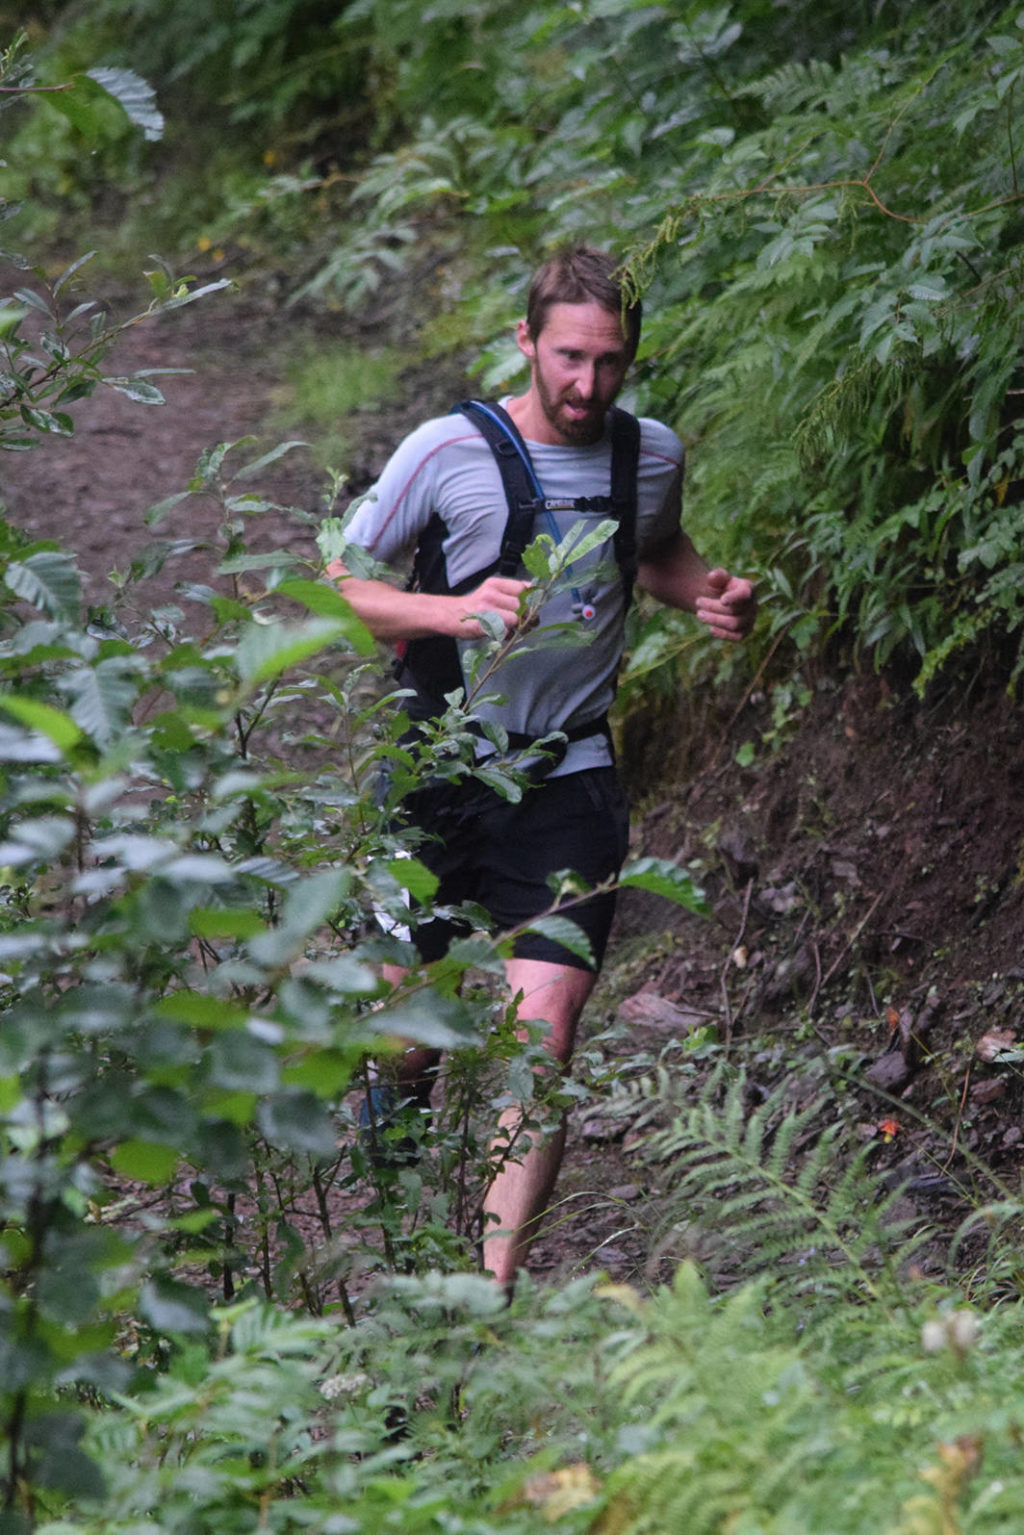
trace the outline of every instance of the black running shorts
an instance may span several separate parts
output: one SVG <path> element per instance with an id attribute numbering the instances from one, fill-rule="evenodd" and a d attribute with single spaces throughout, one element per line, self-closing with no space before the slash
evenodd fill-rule
<path id="1" fill-rule="evenodd" d="M 550 874 L 570 868 L 592 887 L 618 874 L 628 850 L 629 809 L 615 768 L 603 766 L 544 780 L 526 789 L 519 804 L 511 804 L 473 782 L 460 791 L 446 787 L 418 791 L 404 805 L 406 818 L 430 835 L 413 851 L 440 881 L 435 906 L 476 902 L 488 912 L 495 932 L 510 930 L 550 910 L 554 897 L 547 881 Z M 565 913 L 588 937 L 598 969 L 602 963 L 615 910 L 614 891 L 589 897 Z M 424 962 L 442 957 L 453 938 L 466 933 L 466 925 L 438 918 L 416 925 L 414 911 L 412 937 Z M 589 970 L 588 961 L 552 939 L 537 933 L 526 933 L 515 938 L 514 955 Z"/>

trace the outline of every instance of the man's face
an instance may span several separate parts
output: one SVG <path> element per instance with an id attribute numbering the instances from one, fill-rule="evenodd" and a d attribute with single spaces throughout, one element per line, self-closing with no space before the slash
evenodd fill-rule
<path id="1" fill-rule="evenodd" d="M 632 355 L 618 316 L 595 302 L 580 304 L 555 303 L 548 310 L 544 326 L 534 341 L 521 321 L 517 337 L 520 348 L 531 362 L 531 395 L 535 398 L 531 432 L 535 440 L 569 447 L 597 442 L 603 434 L 605 415 L 621 389 Z"/>

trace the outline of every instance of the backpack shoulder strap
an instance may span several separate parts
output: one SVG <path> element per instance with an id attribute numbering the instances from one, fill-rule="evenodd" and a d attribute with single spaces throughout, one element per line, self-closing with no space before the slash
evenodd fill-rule
<path id="1" fill-rule="evenodd" d="M 513 576 L 519 567 L 523 552 L 533 536 L 534 519 L 543 502 L 543 494 L 525 443 L 514 422 L 500 404 L 467 399 L 454 407 L 474 423 L 491 448 L 500 472 L 509 512 L 500 548 L 497 573 Z"/>
<path id="2" fill-rule="evenodd" d="M 640 441 L 640 425 L 636 417 L 617 407 L 613 407 L 611 422 L 612 444 L 611 477 L 611 498 L 617 525 L 614 537 L 614 548 L 623 583 L 625 607 L 629 606 L 637 569 L 636 532 L 638 501 L 638 476 Z"/>
<path id="3" fill-rule="evenodd" d="M 533 536 L 534 518 L 545 507 L 545 499 L 526 444 L 512 419 L 499 403 L 467 399 L 454 407 L 475 424 L 491 448 L 500 471 L 509 511 L 497 566 L 500 574 L 511 575 L 518 569 L 523 552 Z M 621 574 L 626 608 L 630 602 L 636 571 L 637 479 L 640 443 L 640 425 L 635 415 L 613 406 L 610 420 L 612 445 L 610 502 L 617 525 L 613 543 Z"/>

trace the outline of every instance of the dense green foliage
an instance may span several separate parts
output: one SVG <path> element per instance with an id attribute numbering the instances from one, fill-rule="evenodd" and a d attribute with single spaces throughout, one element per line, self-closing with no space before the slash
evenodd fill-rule
<path id="1" fill-rule="evenodd" d="M 1024 35 L 1016 7 L 652 6 L 618 0 L 581 7 L 421 7 L 384 1 L 345 8 L 338 28 L 366 28 L 377 81 L 373 106 L 392 141 L 369 162 L 331 234 L 331 251 L 305 289 L 360 304 L 385 270 L 410 258 L 424 232 L 451 248 L 457 289 L 481 306 L 480 325 L 494 322 L 482 293 L 507 285 L 507 315 L 516 312 L 523 265 L 558 239 L 581 237 L 619 245 L 651 299 L 637 398 L 675 423 L 690 444 L 689 515 L 699 539 L 765 577 L 772 634 L 785 631 L 800 652 L 815 651 L 836 631 L 877 664 L 914 657 L 922 685 L 960 649 L 1001 659 L 1015 677 L 1020 627 L 1018 377 L 1021 202 L 1016 164 Z M 680 645 L 675 621 L 657 619 L 642 660 Z M 489 385 L 507 376 L 511 353 L 500 345 L 484 372 Z"/>
<path id="2" fill-rule="evenodd" d="M 432 883 L 387 812 L 415 773 L 382 709 L 367 636 L 340 598 L 286 550 L 252 556 L 246 528 L 276 504 L 268 485 L 282 453 L 242 443 L 210 446 L 188 486 L 150 513 L 161 540 L 88 611 L 73 556 L 4 529 L 0 642 L 0 1494 L 1 1535 L 274 1529 L 526 1532 L 543 1523 L 613 1535 L 680 1529 L 736 1535 L 947 1535 L 1004 1530 L 1022 1503 L 1019 1202 L 1009 1187 L 977 1223 L 997 1236 L 966 1273 L 916 1267 L 928 1232 L 903 1229 L 827 1094 L 799 1114 L 774 1098 L 753 1111 L 732 1062 L 697 1093 L 691 1063 L 720 1049 L 707 1040 L 660 1077 L 639 1067 L 619 1103 L 671 1173 L 662 1217 L 671 1252 L 730 1253 L 732 1285 L 721 1295 L 688 1263 L 648 1296 L 588 1279 L 559 1293 L 523 1290 L 509 1312 L 473 1270 L 482 1192 L 503 1154 L 485 1147 L 500 1105 L 525 1100 L 530 1134 L 588 1086 L 543 1082 L 539 1041 L 518 1043 L 497 985 L 503 941 L 478 933 L 394 990 L 378 980 L 380 960 L 412 961 L 400 929 L 377 933 L 373 910 L 398 923 Z M 574 4 L 279 0 L 101 2 L 47 6 L 50 41 L 35 54 L 39 82 L 73 90 L 27 99 L 28 63 L 16 47 L 3 60 L 11 184 L 38 230 L 50 214 L 136 204 L 129 230 L 173 229 L 184 250 L 222 238 L 278 264 L 303 302 L 368 306 L 392 273 L 415 285 L 424 248 L 443 272 L 416 342 L 423 353 L 475 341 L 485 387 L 500 387 L 518 361 L 500 329 L 520 308 L 524 267 L 564 237 L 618 244 L 650 302 L 634 398 L 676 424 L 690 445 L 689 523 L 709 552 L 762 574 L 777 719 L 800 694 L 800 666 L 837 642 L 880 665 L 911 662 L 921 687 L 961 659 L 1014 681 L 1020 666 L 1019 203 L 1017 152 L 1024 23 L 1014 7 L 745 0 L 720 7 L 605 0 Z M 101 387 L 156 405 L 157 384 L 103 372 L 119 328 L 78 291 L 89 269 L 76 260 L 56 278 L 32 263 L 0 312 L 0 448 L 23 449 L 72 432 L 75 401 Z M 448 1094 L 419 1169 L 375 1170 L 355 1139 L 351 1106 L 367 1057 L 400 1036 L 450 1047 Z M 174 514 L 196 496 L 215 505 L 220 533 L 207 584 L 153 609 L 145 579 L 184 551 Z M 635 687 L 718 664 L 670 618 L 649 616 L 634 636 Z M 438 729 L 434 768 L 469 773 L 468 699 Z M 648 859 L 624 878 L 696 907 L 688 879 Z M 205 295 L 153 261 L 150 314 Z M 539 541 L 530 566 L 539 583 L 557 579 L 566 554 Z M 169 126 L 163 142 L 142 74 L 154 80 Z M 326 522 L 324 556 L 343 534 Z"/>
<path id="3" fill-rule="evenodd" d="M 581 237 L 620 248 L 651 303 L 635 398 L 676 425 L 690 445 L 689 520 L 701 543 L 761 576 L 776 664 L 786 675 L 835 639 L 875 664 L 910 663 L 920 688 L 951 664 L 992 664 L 1010 681 L 1017 677 L 1020 631 L 1020 435 L 1017 425 L 1021 225 L 1017 162 L 1024 33 L 1016 6 L 773 4 L 760 0 L 721 6 L 594 0 L 584 5 L 415 5 L 412 0 L 220 5 L 201 22 L 189 5 L 105 3 L 62 9 L 54 66 L 90 47 L 107 62 L 153 71 L 169 101 L 207 104 L 235 157 L 228 169 L 218 148 L 190 215 L 156 154 L 146 173 L 193 239 L 235 241 L 287 257 L 305 296 L 360 308 L 393 272 L 414 271 L 425 239 L 447 267 L 441 294 L 422 294 L 424 349 L 476 338 L 486 387 L 504 383 L 520 359 L 495 330 L 518 311 L 523 269 L 558 240 Z M 692 654 L 675 619 L 657 616 L 642 633 L 637 666 L 646 683 L 685 652 Z M 274 171 L 269 180 L 252 154 L 259 144 Z"/>

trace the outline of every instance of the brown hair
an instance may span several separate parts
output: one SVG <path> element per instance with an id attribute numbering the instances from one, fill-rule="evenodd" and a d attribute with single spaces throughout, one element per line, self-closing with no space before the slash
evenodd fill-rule
<path id="1" fill-rule="evenodd" d="M 631 354 L 635 355 L 640 338 L 642 307 L 639 299 L 627 299 L 620 276 L 621 266 L 611 255 L 590 247 L 580 246 L 562 250 L 542 265 L 533 277 L 529 291 L 526 320 L 530 338 L 536 342 L 545 323 L 549 309 L 556 303 L 580 304 L 593 301 L 620 318 Z"/>

